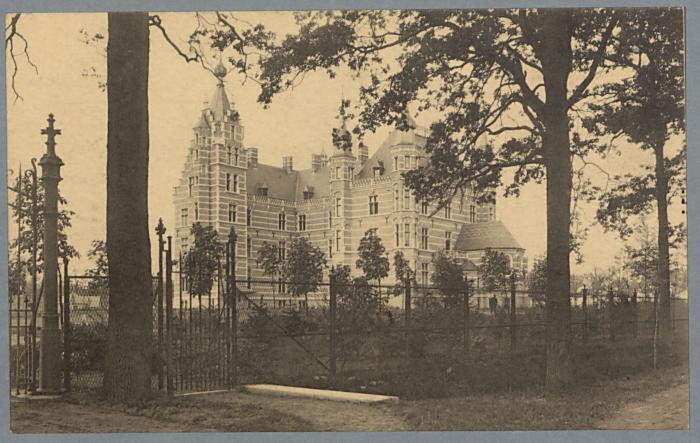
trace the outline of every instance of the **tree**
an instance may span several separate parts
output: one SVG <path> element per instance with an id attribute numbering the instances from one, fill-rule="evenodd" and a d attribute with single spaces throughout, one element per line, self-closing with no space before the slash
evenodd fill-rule
<path id="1" fill-rule="evenodd" d="M 106 242 L 102 240 L 93 240 L 91 243 L 91 247 L 86 255 L 93 263 L 93 267 L 88 269 L 86 272 L 87 275 L 93 277 L 93 279 L 90 283 L 90 285 L 93 289 L 106 287 L 108 283 L 106 279 L 109 271 L 107 253 Z"/>
<path id="2" fill-rule="evenodd" d="M 458 306 L 461 300 L 461 295 L 465 288 L 466 281 L 462 264 L 442 251 L 434 255 L 433 262 L 434 271 L 431 276 L 432 285 L 441 291 L 445 298 L 447 306 Z"/>
<path id="3" fill-rule="evenodd" d="M 187 252 L 183 258 L 183 271 L 186 277 L 188 283 L 190 294 L 200 297 L 200 306 L 202 296 L 210 293 L 215 279 L 219 264 L 219 260 L 224 249 L 223 245 L 218 239 L 217 231 L 211 226 L 203 226 L 199 222 L 192 224 L 191 233 L 193 239 L 193 245 Z"/>
<path id="4" fill-rule="evenodd" d="M 510 261 L 507 255 L 502 252 L 487 248 L 483 254 L 479 268 L 479 275 L 484 288 L 489 291 L 496 289 L 504 288 L 508 281 L 510 274 Z"/>
<path id="5" fill-rule="evenodd" d="M 381 280 L 388 275 L 389 267 L 389 261 L 386 255 L 386 250 L 382 243 L 381 238 L 377 235 L 375 231 L 370 229 L 366 231 L 358 247 L 358 254 L 359 258 L 356 261 L 356 267 L 362 270 L 365 277 L 369 280 L 376 280 L 378 285 L 381 285 Z"/>
<path id="6" fill-rule="evenodd" d="M 147 13 L 120 13 L 112 12 L 108 14 L 107 88 L 108 97 L 107 164 L 107 252 L 109 259 L 109 313 L 106 357 L 103 384 L 105 396 L 118 400 L 138 400 L 148 398 L 151 392 L 152 333 L 153 329 L 151 265 L 148 217 L 148 172 L 149 138 L 148 99 L 149 33 Z"/>
<path id="7" fill-rule="evenodd" d="M 280 270 L 281 262 L 279 255 L 279 251 L 276 245 L 266 242 L 265 241 L 259 250 L 256 261 L 266 275 L 273 276 L 277 274 Z"/>
<path id="8" fill-rule="evenodd" d="M 534 260 L 532 271 L 528 274 L 527 281 L 528 295 L 534 300 L 539 303 L 544 302 L 544 295 L 546 292 L 547 268 L 547 263 L 545 257 L 539 257 Z"/>
<path id="9" fill-rule="evenodd" d="M 572 155 L 583 157 L 597 145 L 583 142 L 573 131 L 569 112 L 590 95 L 589 87 L 601 69 L 619 20 L 614 9 L 510 9 L 506 10 L 346 11 L 310 13 L 300 19 L 300 31 L 282 40 L 261 63 L 262 90 L 258 100 L 268 104 L 277 93 L 296 84 L 306 71 L 323 70 L 333 76 L 341 64 L 370 80 L 360 89 L 364 108 L 360 117 L 362 130 L 371 130 L 384 123 L 407 129 L 406 105 L 418 100 L 420 109 L 436 109 L 442 118 L 433 124 L 427 141 L 428 163 L 403 176 L 419 199 L 437 200 L 443 206 L 457 193 L 473 186 L 482 199 L 489 199 L 489 190 L 500 183 L 503 170 L 514 169 L 514 182 L 506 188 L 506 195 L 517 194 L 521 184 L 546 178 L 547 212 L 547 360 L 546 383 L 549 388 L 561 388 L 574 380 L 571 358 L 571 316 L 569 292 L 571 225 Z M 384 61 L 387 54 L 392 58 L 398 53 L 398 61 Z"/>
<path id="10" fill-rule="evenodd" d="M 18 245 L 23 256 L 22 267 L 29 272 L 33 272 L 33 264 L 31 256 L 33 248 L 33 234 L 36 233 L 37 251 L 37 272 L 41 273 L 43 266 L 43 236 L 45 216 L 44 195 L 44 189 L 39 180 L 35 182 L 30 176 L 24 175 L 16 179 L 12 190 L 17 192 L 20 186 L 23 197 L 21 207 L 18 207 L 18 201 L 10 205 L 14 222 L 20 222 L 22 229 L 21 235 L 13 240 L 9 246 L 11 258 L 15 259 Z M 67 209 L 68 201 L 58 193 L 58 204 L 64 207 L 58 211 L 58 257 L 71 259 L 79 257 L 79 253 L 68 241 L 67 230 L 72 226 L 71 219 L 75 215 L 74 211 Z M 32 207 L 32 197 L 36 195 L 36 207 Z M 33 209 L 36 210 L 35 221 L 33 215 Z"/>
<path id="11" fill-rule="evenodd" d="M 659 298 L 660 333 L 669 333 L 671 321 L 670 300 L 670 237 L 673 230 L 668 220 L 668 205 L 671 198 L 684 188 L 684 149 L 669 159 L 664 151 L 667 142 L 672 135 L 684 132 L 685 117 L 684 100 L 684 32 L 683 9 L 634 9 L 626 12 L 626 24 L 613 39 L 614 50 L 605 56 L 611 63 L 632 72 L 624 81 L 604 85 L 596 90 L 602 101 L 589 104 L 594 113 L 586 122 L 588 128 L 597 134 L 611 134 L 614 139 L 624 136 L 629 142 L 654 153 L 654 165 L 647 167 L 642 175 L 617 176 L 618 185 L 604 194 L 596 217 L 607 229 L 617 229 L 624 238 L 632 231 L 627 221 L 630 216 L 650 213 L 655 205 L 658 225 L 657 246 L 659 260 L 656 275 Z"/>
<path id="12" fill-rule="evenodd" d="M 284 280 L 287 282 L 288 288 L 295 297 L 302 295 L 305 297 L 305 308 L 308 314 L 308 293 L 316 291 L 323 278 L 323 272 L 326 266 L 326 259 L 324 254 L 320 248 L 314 246 L 305 238 L 300 237 L 292 240 L 289 246 L 289 250 L 286 255 L 281 264 L 281 272 Z"/>

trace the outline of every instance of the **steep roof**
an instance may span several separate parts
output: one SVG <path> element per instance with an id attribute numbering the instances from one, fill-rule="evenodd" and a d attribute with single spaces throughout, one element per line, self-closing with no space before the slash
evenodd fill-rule
<path id="1" fill-rule="evenodd" d="M 490 221 L 463 225 L 455 244 L 455 250 L 467 251 L 482 250 L 489 248 L 498 249 L 523 249 L 522 247 L 501 221 Z"/>
<path id="2" fill-rule="evenodd" d="M 264 184 L 267 185 L 268 191 L 267 195 L 272 198 L 276 198 L 291 201 L 303 201 L 303 194 L 306 187 L 313 189 L 314 194 L 314 198 L 324 197 L 329 195 L 329 168 L 326 166 L 321 168 L 314 172 L 310 169 L 306 170 L 288 172 L 282 168 L 258 163 L 257 166 L 249 168 L 247 174 L 247 185 L 248 193 L 252 194 L 256 194 L 259 187 Z"/>
<path id="3" fill-rule="evenodd" d="M 213 114 L 215 121 L 223 121 L 231 108 L 230 103 L 226 94 L 223 82 L 219 82 L 209 107 Z"/>
<path id="4" fill-rule="evenodd" d="M 399 145 L 414 145 L 421 149 L 425 146 L 426 136 L 422 135 L 420 130 L 414 130 L 402 131 L 397 129 L 391 132 L 376 152 L 363 164 L 362 168 L 358 173 L 358 178 L 369 178 L 374 176 L 374 167 L 379 165 L 379 162 L 383 162 L 385 175 L 390 174 L 393 170 L 393 157 L 391 151 L 391 147 Z"/>

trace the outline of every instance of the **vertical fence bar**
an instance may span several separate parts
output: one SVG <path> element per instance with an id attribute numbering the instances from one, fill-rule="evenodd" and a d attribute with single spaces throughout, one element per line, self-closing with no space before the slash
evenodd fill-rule
<path id="1" fill-rule="evenodd" d="M 588 305 L 587 307 L 588 299 L 588 289 L 584 286 L 582 290 L 582 341 L 585 347 L 588 342 Z"/>
<path id="2" fill-rule="evenodd" d="M 232 326 L 231 331 L 232 353 L 232 381 L 233 385 L 236 385 L 238 381 L 238 351 L 237 340 L 238 318 L 237 309 L 238 295 L 236 277 L 237 253 L 236 249 L 237 243 L 237 235 L 233 226 L 229 235 L 232 251 L 232 267 L 231 272 L 232 288 L 231 312 Z"/>
<path id="3" fill-rule="evenodd" d="M 37 343 L 36 336 L 37 330 L 36 326 L 37 320 L 37 307 L 38 299 L 37 282 L 38 240 L 38 174 L 36 160 L 32 159 L 32 168 L 30 173 L 32 180 L 31 210 L 32 212 L 32 281 L 31 324 L 31 341 L 29 350 L 30 354 L 31 387 L 31 391 L 34 392 L 37 386 L 37 366 L 36 355 Z"/>
<path id="4" fill-rule="evenodd" d="M 21 322 L 20 319 L 22 284 L 23 279 L 22 274 L 21 247 L 17 247 L 17 292 L 15 295 L 17 300 L 16 321 L 15 329 L 16 341 L 15 381 L 15 394 L 20 395 L 20 376 L 21 364 L 20 337 L 21 331 L 20 326 Z M 22 207 L 23 203 L 22 180 L 22 168 L 20 163 L 17 185 L 17 227 L 18 231 L 17 234 L 18 242 L 22 237 Z M 11 328 L 10 341 L 12 337 L 12 319 L 10 320 Z"/>
<path id="5" fill-rule="evenodd" d="M 330 308 L 329 331 L 330 349 L 329 378 L 332 384 L 335 384 L 336 368 L 336 350 L 337 346 L 336 341 L 336 325 L 337 303 L 337 290 L 335 282 L 335 274 L 334 269 L 331 269 L 329 277 Z"/>
<path id="6" fill-rule="evenodd" d="M 64 308 L 63 312 L 64 316 L 63 320 L 64 370 L 64 388 L 67 392 L 71 390 L 70 380 L 71 376 L 71 328 L 72 330 L 70 314 L 70 279 L 68 274 L 69 260 L 64 257 L 64 288 L 63 292 L 64 302 Z"/>
<path id="7" fill-rule="evenodd" d="M 511 353 L 515 352 L 517 345 L 517 328 L 516 305 L 516 276 L 514 271 L 510 277 L 510 342 L 510 347 Z"/>
<path id="8" fill-rule="evenodd" d="M 163 257 L 164 249 L 163 235 L 165 232 L 165 228 L 161 219 L 160 218 L 155 230 L 158 236 L 158 269 L 157 292 L 157 347 L 158 365 L 157 369 L 158 387 L 159 391 L 163 389 L 163 357 L 164 353 L 163 346 L 163 293 L 164 289 L 163 274 Z"/>
<path id="9" fill-rule="evenodd" d="M 465 362 L 468 361 L 470 350 L 470 291 L 470 283 L 469 279 L 465 279 L 465 284 L 463 294 L 463 342 L 464 358 Z"/>
<path id="10" fill-rule="evenodd" d="M 633 291 L 631 299 L 632 307 L 631 305 L 633 318 L 632 324 L 633 332 L 633 337 L 636 338 L 638 337 L 638 293 L 636 287 Z"/>
<path id="11" fill-rule="evenodd" d="M 608 292 L 608 303 L 609 325 L 609 338 L 610 342 L 615 342 L 616 336 L 615 338 L 616 333 L 615 328 L 615 319 L 614 310 L 615 312 L 614 294 L 611 286 Z"/>
<path id="12" fill-rule="evenodd" d="M 225 306 L 225 322 L 226 326 L 225 329 L 226 351 L 226 384 L 227 388 L 231 388 L 231 361 L 232 357 L 231 352 L 231 311 L 230 307 L 231 303 L 231 275 L 230 271 L 231 261 L 231 242 L 230 239 L 226 244 L 225 267 L 226 268 L 225 275 L 226 280 L 225 287 L 225 298 L 224 302 Z"/>
<path id="13" fill-rule="evenodd" d="M 412 343 L 413 339 L 412 322 L 412 291 L 411 282 L 410 278 L 407 278 L 404 283 L 404 293 L 405 325 L 404 325 L 406 332 L 405 331 L 406 357 L 412 357 Z"/>
<path id="14" fill-rule="evenodd" d="M 172 357 L 171 353 L 172 337 L 172 329 L 173 293 L 172 270 L 172 236 L 168 236 L 167 241 L 168 247 L 166 255 L 166 286 L 165 303 L 166 307 L 165 318 L 165 330 L 166 334 L 165 341 L 165 355 L 166 359 L 165 366 L 165 371 L 166 389 L 169 396 L 173 395 L 172 370 Z"/>

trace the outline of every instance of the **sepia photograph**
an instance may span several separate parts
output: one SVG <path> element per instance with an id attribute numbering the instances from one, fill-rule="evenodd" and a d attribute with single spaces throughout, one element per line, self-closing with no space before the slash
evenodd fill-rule
<path id="1" fill-rule="evenodd" d="M 368 1 L 365 9 L 72 12 L 5 12 L 7 317 L 8 422 L 10 434 L 627 430 L 686 430 L 690 429 L 686 110 L 686 9 L 679 7 L 428 9 L 374 9 Z"/>

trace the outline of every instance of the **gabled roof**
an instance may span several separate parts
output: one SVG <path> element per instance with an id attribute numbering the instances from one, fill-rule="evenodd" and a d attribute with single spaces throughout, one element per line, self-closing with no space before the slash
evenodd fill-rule
<path id="1" fill-rule="evenodd" d="M 497 249 L 524 249 L 517 241 L 501 221 L 490 221 L 463 225 L 455 244 L 455 249 L 465 251 L 484 250 L 488 248 Z"/>
<path id="2" fill-rule="evenodd" d="M 258 163 L 256 167 L 250 167 L 247 172 L 247 192 L 250 194 L 257 194 L 257 189 L 264 184 L 268 186 L 267 197 L 276 198 L 286 200 L 294 200 L 295 196 L 297 177 L 297 172 L 293 170 L 290 174 L 283 168 Z"/>
<path id="3" fill-rule="evenodd" d="M 362 168 L 358 173 L 358 178 L 369 178 L 374 176 L 374 167 L 379 165 L 379 161 L 383 162 L 384 170 L 384 174 L 387 175 L 394 171 L 393 157 L 391 151 L 391 147 L 399 145 L 413 145 L 421 149 L 425 146 L 426 141 L 426 137 L 422 135 L 420 130 L 414 130 L 402 131 L 397 129 L 391 132 L 390 134 L 377 151 L 363 164 Z"/>

